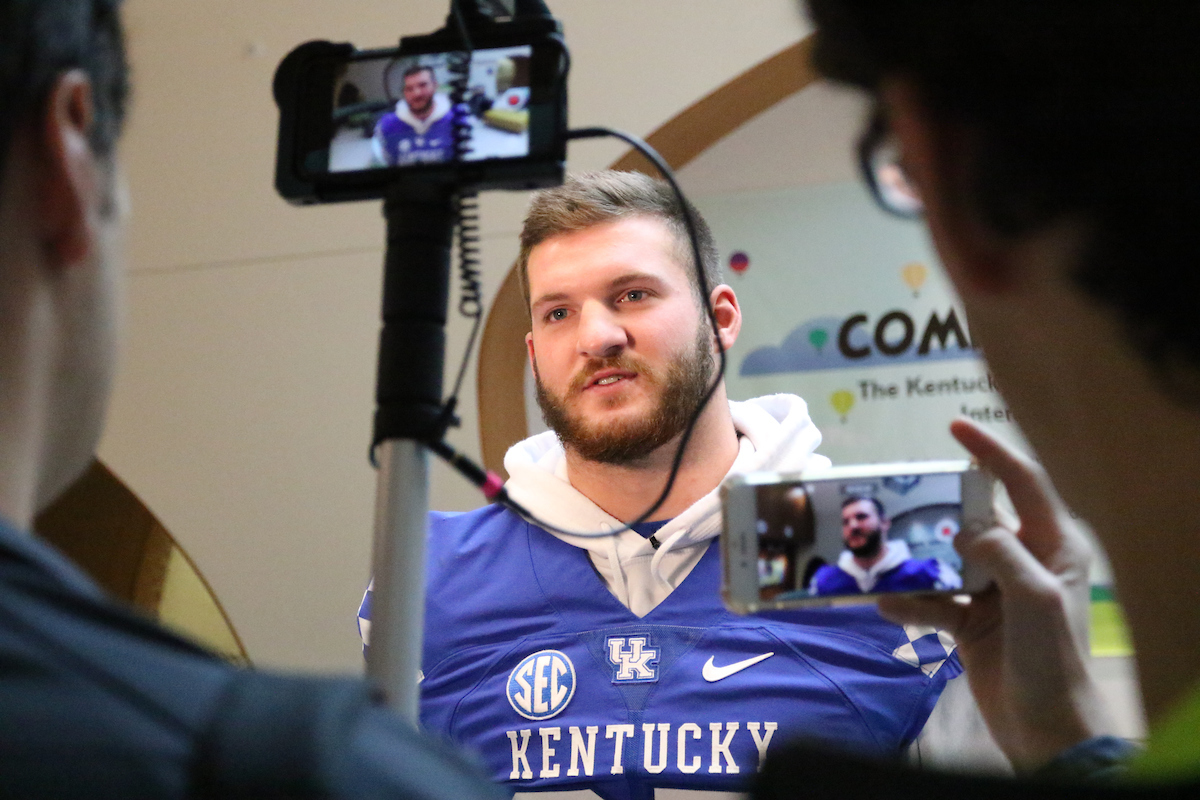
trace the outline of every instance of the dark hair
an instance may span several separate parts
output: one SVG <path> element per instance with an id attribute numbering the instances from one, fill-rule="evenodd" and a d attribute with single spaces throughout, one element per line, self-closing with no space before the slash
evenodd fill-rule
<path id="1" fill-rule="evenodd" d="M 608 170 L 569 176 L 562 186 L 537 192 L 534 196 L 520 236 L 521 245 L 517 265 L 527 311 L 530 301 L 528 278 L 528 259 L 533 248 L 554 236 L 588 229 L 601 224 L 637 217 L 650 217 L 662 220 L 674 235 L 679 263 L 684 267 L 692 284 L 700 295 L 682 205 L 668 184 L 641 173 Z M 710 229 L 697 210 L 689 204 L 688 209 L 696 225 L 703 270 L 711 287 L 723 282 L 714 239 Z M 708 297 L 700 298 L 702 306 L 707 306 Z"/>
<path id="2" fill-rule="evenodd" d="M 402 75 L 402 82 L 411 76 L 423 72 L 428 72 L 431 78 L 436 84 L 436 75 L 433 67 L 428 65 L 412 65 L 405 69 Z"/>
<path id="3" fill-rule="evenodd" d="M 92 80 L 94 112 L 90 143 L 99 156 L 110 155 L 122 128 L 128 94 L 128 72 L 119 13 L 120 0 L 0 0 L 0 166 L 6 161 L 14 129 L 30 115 L 38 113 L 57 77 L 67 69 L 82 68 Z"/>
<path id="4" fill-rule="evenodd" d="M 841 508 L 844 509 L 850 505 L 861 502 L 869 502 L 874 506 L 878 517 L 882 520 L 888 518 L 880 500 L 873 496 L 857 494 L 848 496 L 841 504 Z"/>
<path id="5" fill-rule="evenodd" d="M 1194 3 L 1131 3 L 1126 0 L 1016 0 L 1002 4 L 984 0 L 808 0 L 818 30 L 814 58 L 819 70 L 829 77 L 875 91 L 885 76 L 906 78 L 916 85 L 932 114 L 965 127 L 976 136 L 972 198 L 982 218 L 1001 235 L 1019 236 L 1071 217 L 1086 223 L 1091 236 L 1076 278 L 1082 288 L 1120 313 L 1133 343 L 1171 386 L 1200 398 L 1200 327 L 1194 316 L 1200 296 L 1200 240 L 1194 233 L 1200 205 L 1200 109 L 1200 6 Z"/>

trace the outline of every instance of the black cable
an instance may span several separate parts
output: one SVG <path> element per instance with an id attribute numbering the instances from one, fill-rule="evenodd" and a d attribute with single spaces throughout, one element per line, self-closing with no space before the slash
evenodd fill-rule
<path id="1" fill-rule="evenodd" d="M 460 275 L 460 297 L 458 309 L 461 316 L 473 320 L 471 329 L 451 395 L 452 400 L 456 399 L 464 379 L 480 328 L 482 315 L 482 292 L 479 253 L 478 207 L 477 192 L 462 192 L 456 197 Z"/>
<path id="2" fill-rule="evenodd" d="M 452 391 L 446 403 L 446 418 L 451 420 L 480 328 L 482 313 L 482 294 L 479 251 L 479 213 L 477 191 L 465 188 L 455 196 L 455 210 L 459 254 L 460 296 L 458 308 L 460 315 L 474 321 Z M 459 164 L 470 154 L 472 130 L 466 105 L 471 63 L 474 50 L 459 0 L 454 0 L 451 5 L 457 29 L 463 45 L 463 50 L 452 54 L 450 68 L 454 76 L 451 82 L 451 102 L 454 116 L 455 154 L 456 160 Z"/>
<path id="3" fill-rule="evenodd" d="M 445 430 L 458 424 L 454 413 L 481 324 L 482 310 L 482 293 L 479 251 L 479 214 L 477 192 L 471 189 L 462 189 L 455 195 L 454 208 L 459 255 L 460 295 L 458 309 L 461 316 L 473 320 L 471 329 L 452 391 L 444 403 L 441 418 L 442 430 L 438 432 L 438 437 L 444 436 Z M 450 95 L 456 162 L 461 163 L 471 152 L 472 131 L 466 101 L 469 88 L 470 68 L 474 50 L 459 0 L 451 2 L 452 14 L 463 46 L 461 50 L 448 54 L 448 66 L 452 75 Z"/>

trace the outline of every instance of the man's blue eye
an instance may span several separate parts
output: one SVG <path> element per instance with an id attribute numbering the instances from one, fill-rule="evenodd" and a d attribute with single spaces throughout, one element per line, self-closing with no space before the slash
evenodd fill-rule
<path id="1" fill-rule="evenodd" d="M 635 301 L 642 299 L 646 293 L 642 290 L 632 290 L 627 292 L 624 299 Z"/>
<path id="2" fill-rule="evenodd" d="M 557 321 L 565 318 L 566 314 L 566 309 L 555 309 L 548 313 L 548 318 L 551 320 Z"/>

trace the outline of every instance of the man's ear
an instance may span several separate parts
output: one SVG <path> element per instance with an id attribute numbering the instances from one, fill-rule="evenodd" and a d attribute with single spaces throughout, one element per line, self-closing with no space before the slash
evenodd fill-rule
<path id="1" fill-rule="evenodd" d="M 739 303 L 734 290 L 726 284 L 722 284 L 715 287 L 710 294 L 710 305 L 716 318 L 722 347 L 726 350 L 730 349 L 736 341 L 740 331 L 742 320 Z"/>
<path id="2" fill-rule="evenodd" d="M 77 264 L 87 259 L 95 245 L 103 203 L 103 167 L 91 146 L 89 135 L 94 117 L 92 82 L 82 70 L 74 69 L 59 75 L 48 94 L 39 124 L 41 137 L 39 193 L 40 231 L 47 260 L 55 267 Z"/>
<path id="3" fill-rule="evenodd" d="M 979 218 L 972 194 L 974 136 L 962 125 L 940 119 L 931 113 L 915 85 L 903 79 L 888 79 L 881 87 L 880 94 L 889 127 L 898 144 L 903 168 L 918 190 L 924 206 L 925 220 L 943 263 L 960 292 L 971 291 L 993 294 L 1010 288 L 1015 277 L 1008 244 Z"/>
<path id="4" fill-rule="evenodd" d="M 528 356 L 531 368 L 536 375 L 536 366 L 535 353 L 533 341 L 532 332 L 528 332 L 525 337 L 525 340 L 527 347 Z"/>

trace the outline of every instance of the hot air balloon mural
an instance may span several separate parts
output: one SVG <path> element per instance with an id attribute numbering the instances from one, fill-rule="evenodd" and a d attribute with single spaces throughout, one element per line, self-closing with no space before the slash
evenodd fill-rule
<path id="1" fill-rule="evenodd" d="M 729 268 L 736 274 L 740 276 L 745 273 L 748 268 L 750 263 L 747 254 L 738 250 L 732 254 L 729 259 Z"/>
<path id="2" fill-rule="evenodd" d="M 830 399 L 831 405 L 841 418 L 842 423 L 846 422 L 846 416 L 853 406 L 855 402 L 855 397 L 850 391 L 844 390 L 837 390 L 831 394 Z"/>
<path id="3" fill-rule="evenodd" d="M 902 267 L 900 271 L 903 280 L 913 292 L 914 299 L 919 295 L 919 291 L 926 281 L 928 276 L 928 269 L 924 264 L 917 262 L 910 262 Z"/>

